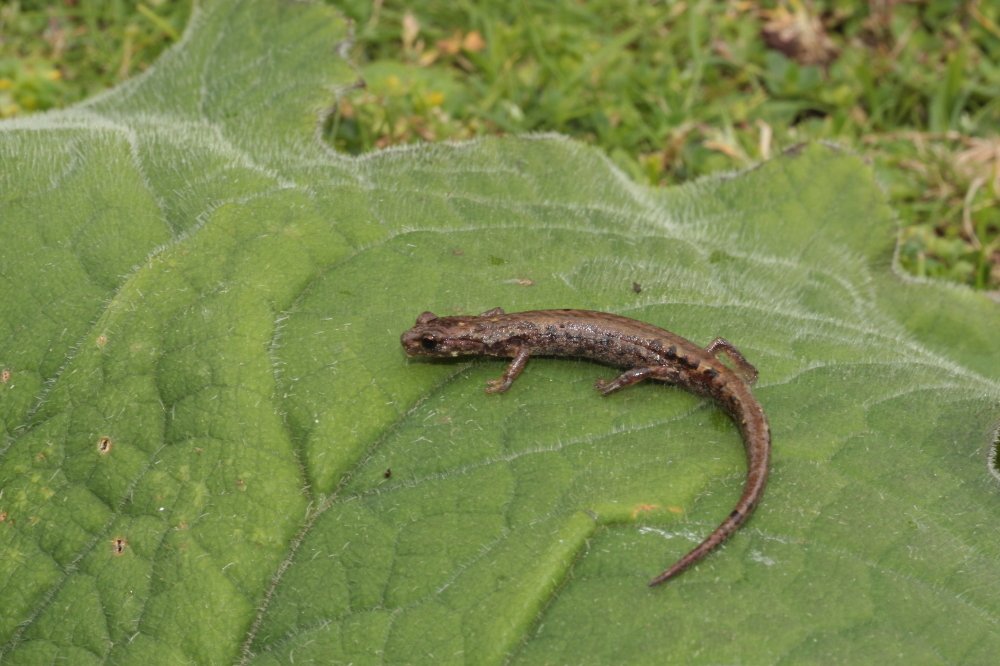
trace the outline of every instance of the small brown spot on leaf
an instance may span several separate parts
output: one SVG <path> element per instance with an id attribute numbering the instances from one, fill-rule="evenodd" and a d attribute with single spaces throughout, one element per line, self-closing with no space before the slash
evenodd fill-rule
<path id="1" fill-rule="evenodd" d="M 635 507 L 631 513 L 631 516 L 634 520 L 640 512 L 644 513 L 648 513 L 652 510 L 657 508 L 661 508 L 660 505 L 650 504 L 640 504 Z"/>
<path id="2" fill-rule="evenodd" d="M 112 540 L 112 553 L 115 555 L 123 555 L 128 545 L 127 540 L 121 537 L 118 537 Z"/>
<path id="3" fill-rule="evenodd" d="M 383 473 L 383 477 L 387 479 L 391 477 L 392 472 L 391 468 L 389 468 Z"/>
<path id="4" fill-rule="evenodd" d="M 106 335 L 102 334 L 97 337 L 96 342 L 97 346 L 103 348 L 107 343 L 107 339 Z"/>
<path id="5" fill-rule="evenodd" d="M 12 370 L 8 368 L 4 368 L 3 370 L 0 370 L 0 382 L 5 384 L 9 382 L 12 376 Z"/>
<path id="6" fill-rule="evenodd" d="M 4 511 L 0 511 L 0 522 L 6 521 L 6 520 L 8 516 L 8 512 Z"/>
<path id="7" fill-rule="evenodd" d="M 111 438 L 107 437 L 101 437 L 98 442 L 98 449 L 99 453 L 103 455 L 109 453 L 112 447 L 112 442 Z"/>
<path id="8" fill-rule="evenodd" d="M 641 285 L 637 282 L 633 282 L 632 284 L 632 288 L 635 293 L 641 293 L 642 289 Z"/>

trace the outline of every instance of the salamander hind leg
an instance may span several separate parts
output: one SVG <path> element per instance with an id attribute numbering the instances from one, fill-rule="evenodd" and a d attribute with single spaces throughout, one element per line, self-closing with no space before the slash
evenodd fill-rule
<path id="1" fill-rule="evenodd" d="M 637 383 L 652 375 L 654 369 L 647 367 L 642 367 L 638 368 L 633 368 L 623 373 L 610 382 L 599 378 L 595 380 L 594 388 L 601 391 L 603 395 L 607 395 L 620 388 Z"/>
<path id="2" fill-rule="evenodd" d="M 751 386 L 756 382 L 758 375 L 757 369 L 750 363 L 745 358 L 739 350 L 725 339 L 720 337 L 716 339 L 706 347 L 706 351 L 710 354 L 717 357 L 721 354 L 725 355 L 732 363 L 736 372 Z"/>

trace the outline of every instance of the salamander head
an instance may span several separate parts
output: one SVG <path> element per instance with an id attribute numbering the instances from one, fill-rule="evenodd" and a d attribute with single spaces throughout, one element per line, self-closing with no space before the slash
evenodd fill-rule
<path id="1" fill-rule="evenodd" d="M 414 326 L 402 334 L 400 341 L 407 355 L 414 356 L 450 357 L 468 354 L 486 354 L 486 345 L 483 340 L 482 319 L 474 316 L 438 317 L 430 312 L 424 312 L 418 317 Z"/>

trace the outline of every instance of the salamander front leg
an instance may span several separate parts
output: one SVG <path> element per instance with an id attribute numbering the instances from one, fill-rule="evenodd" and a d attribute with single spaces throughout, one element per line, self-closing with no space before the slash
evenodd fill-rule
<path id="1" fill-rule="evenodd" d="M 517 354 L 510 363 L 501 378 L 487 381 L 490 386 L 485 390 L 489 393 L 495 392 L 504 393 L 508 390 L 514 381 L 522 371 L 530 355 L 530 350 L 523 348 L 518 350 Z"/>
<path id="2" fill-rule="evenodd" d="M 757 369 L 750 363 L 745 358 L 739 350 L 725 339 L 720 337 L 715 340 L 706 347 L 706 351 L 714 356 L 718 357 L 720 353 L 725 355 L 732 363 L 736 372 L 751 386 L 756 382 L 758 375 Z"/>

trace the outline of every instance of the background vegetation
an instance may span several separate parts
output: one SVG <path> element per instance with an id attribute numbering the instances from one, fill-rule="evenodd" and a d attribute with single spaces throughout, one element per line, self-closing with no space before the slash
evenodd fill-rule
<path id="1" fill-rule="evenodd" d="M 340 150 L 355 154 L 390 145 L 532 131 L 558 131 L 597 145 L 639 182 L 666 186 L 721 170 L 745 168 L 805 139 L 834 140 L 871 158 L 901 220 L 900 263 L 916 275 L 945 278 L 992 291 L 1000 287 L 1000 8 L 993 2 L 940 0 L 799 1 L 479 0 L 432 0 L 415 4 L 385 0 L 348 0 L 336 4 L 356 22 L 353 54 L 367 86 L 347 93 L 325 129 L 328 140 Z M 37 3 L 26 0 L 0 6 L 0 118 L 35 112 L 75 103 L 146 69 L 167 46 L 179 39 L 191 10 L 191 0 L 67 0 Z"/>

